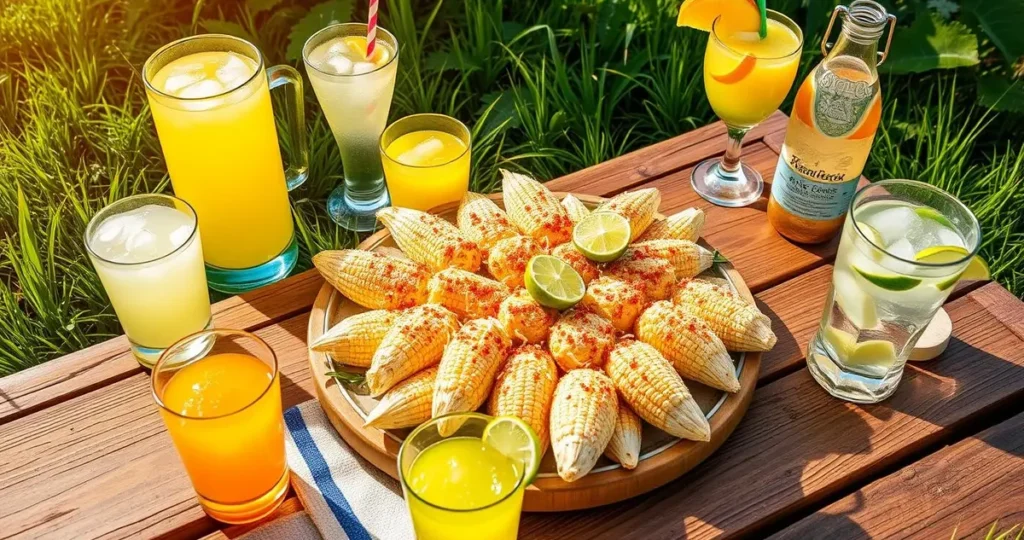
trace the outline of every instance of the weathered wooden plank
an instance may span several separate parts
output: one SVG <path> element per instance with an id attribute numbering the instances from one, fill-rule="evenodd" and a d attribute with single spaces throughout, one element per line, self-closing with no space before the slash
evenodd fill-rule
<path id="1" fill-rule="evenodd" d="M 521 529 L 524 537 L 575 538 L 603 535 L 618 538 L 701 538 L 721 535 L 756 534 L 757 530 L 811 507 L 832 494 L 864 481 L 877 469 L 893 465 L 923 449 L 953 438 L 957 431 L 997 407 L 1024 399 L 1024 341 L 1006 328 L 975 296 L 980 292 L 997 296 L 996 308 L 1007 307 L 1017 300 L 997 284 L 990 284 L 947 305 L 956 333 L 945 356 L 933 362 L 908 367 L 900 389 L 885 403 L 862 407 L 830 398 L 804 369 L 759 388 L 747 416 L 724 446 L 706 462 L 681 479 L 647 495 L 606 508 L 568 514 L 524 516 Z"/>
<path id="2" fill-rule="evenodd" d="M 955 445 L 943 449 L 869 485 L 783 530 L 772 538 L 799 540 L 834 538 L 983 538 L 996 520 L 1003 530 L 1024 522 L 1024 414 L 1020 414 Z"/>
<path id="3" fill-rule="evenodd" d="M 63 400 L 71 398 L 145 371 L 132 356 L 127 339 L 121 336 L 0 379 L 0 425 Z M 216 303 L 212 307 L 215 325 L 219 327 L 253 330 L 309 310 L 316 295 L 323 282 L 315 269 L 270 286 Z"/>

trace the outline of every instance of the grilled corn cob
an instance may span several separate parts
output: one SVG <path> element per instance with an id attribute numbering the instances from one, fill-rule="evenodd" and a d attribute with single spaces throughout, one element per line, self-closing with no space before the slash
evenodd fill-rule
<path id="1" fill-rule="evenodd" d="M 317 352 L 330 353 L 335 361 L 346 365 L 358 367 L 369 367 L 373 356 L 384 336 L 399 316 L 399 312 L 390 310 L 372 310 L 348 317 L 330 329 L 309 345 L 310 349 Z"/>
<path id="2" fill-rule="evenodd" d="M 523 287 L 526 267 L 529 261 L 533 256 L 545 253 L 543 246 L 532 237 L 517 235 L 497 241 L 490 249 L 487 260 L 487 269 L 494 278 L 511 288 Z"/>
<path id="3" fill-rule="evenodd" d="M 643 309 L 645 302 L 644 294 L 637 288 L 625 282 L 604 275 L 588 285 L 582 301 L 584 307 L 609 320 L 616 329 L 621 332 L 629 331 Z"/>
<path id="4" fill-rule="evenodd" d="M 599 269 L 597 265 L 578 250 L 572 242 L 567 242 L 556 247 L 552 250 L 551 254 L 571 266 L 581 277 L 586 285 L 599 276 Z"/>
<path id="5" fill-rule="evenodd" d="M 673 297 L 674 302 L 703 319 L 724 344 L 727 349 L 733 351 L 768 351 L 775 345 L 777 339 L 771 328 L 771 320 L 753 305 L 741 298 L 735 293 L 720 286 L 697 279 L 681 280 Z"/>
<path id="6" fill-rule="evenodd" d="M 417 372 L 437 364 L 440 360 L 446 344 L 458 328 L 458 321 L 455 315 L 443 307 L 428 304 L 411 308 L 402 313 L 385 335 L 373 357 L 370 368 L 366 373 L 366 382 L 372 396 L 379 396 L 403 380 Z"/>
<path id="7" fill-rule="evenodd" d="M 532 237 L 548 247 L 557 245 L 570 240 L 573 224 L 565 209 L 551 192 L 539 182 L 525 175 L 502 170 L 503 179 L 502 184 L 506 211 L 511 222 L 516 225 L 523 234 Z"/>
<path id="8" fill-rule="evenodd" d="M 546 451 L 549 440 L 549 414 L 558 378 L 556 367 L 551 355 L 541 347 L 536 345 L 523 347 L 513 350 L 499 371 L 489 400 L 488 411 L 491 416 L 501 416 L 508 415 L 518 417 L 533 429 L 540 441 L 542 455 Z"/>
<path id="9" fill-rule="evenodd" d="M 634 240 L 643 234 L 653 221 L 661 200 L 661 193 L 655 188 L 646 188 L 635 191 L 622 193 L 606 201 L 596 208 L 594 212 L 609 211 L 620 214 L 629 221 L 631 230 L 631 240 Z"/>
<path id="10" fill-rule="evenodd" d="M 667 260 L 672 263 L 675 268 L 677 278 L 691 278 L 711 267 L 714 261 L 714 253 L 692 242 L 681 240 L 658 239 L 632 244 L 623 255 L 623 259 L 632 260 L 654 257 Z"/>
<path id="11" fill-rule="evenodd" d="M 579 368 L 600 368 L 607 354 L 615 344 L 615 329 L 608 320 L 594 313 L 585 310 L 573 309 L 564 313 L 551 328 L 549 339 L 549 349 L 554 359 L 565 372 Z"/>
<path id="12" fill-rule="evenodd" d="M 364 426 L 382 429 L 394 429 L 417 426 L 431 418 L 431 402 L 438 371 L 436 366 L 421 371 L 404 380 L 385 393 L 367 417 Z"/>
<path id="13" fill-rule="evenodd" d="M 612 382 L 604 373 L 589 369 L 578 369 L 567 372 L 559 381 L 556 387 L 550 415 L 551 443 L 559 475 L 564 481 L 572 482 L 586 475 L 593 467 L 607 446 L 613 434 L 617 417 L 618 399 Z"/>
<path id="14" fill-rule="evenodd" d="M 547 338 L 550 328 L 557 318 L 557 311 L 540 305 L 525 289 L 519 289 L 504 300 L 499 308 L 498 317 L 507 335 L 514 341 L 525 343 L 538 343 Z"/>
<path id="15" fill-rule="evenodd" d="M 493 318 L 470 320 L 454 335 L 446 347 L 440 362 L 432 402 L 432 418 L 450 413 L 474 411 L 484 403 L 489 395 L 500 364 L 505 358 L 511 346 L 510 340 L 505 334 L 497 320 Z M 449 436 L 459 425 L 451 421 L 441 421 L 437 427 L 441 436 Z"/>
<path id="16" fill-rule="evenodd" d="M 624 401 L 620 401 L 614 431 L 607 447 L 604 452 L 605 456 L 620 464 L 626 469 L 633 469 L 637 466 L 641 449 L 641 442 L 642 426 L 641 419 L 629 407 Z"/>
<path id="17" fill-rule="evenodd" d="M 684 309 L 667 301 L 659 301 L 647 308 L 636 321 L 635 334 L 638 339 L 652 346 L 671 362 L 681 376 L 727 392 L 739 391 L 740 385 L 735 373 L 735 367 L 723 343 L 703 320 Z"/>
<path id="18" fill-rule="evenodd" d="M 665 219 L 653 222 L 637 241 L 644 241 L 658 239 L 670 239 L 685 240 L 695 242 L 700 235 L 705 221 L 705 213 L 699 208 L 687 208 Z"/>
<path id="19" fill-rule="evenodd" d="M 474 272 L 481 266 L 482 256 L 476 244 L 464 238 L 457 227 L 440 217 L 416 210 L 398 207 L 386 207 L 377 212 L 377 217 L 391 233 L 395 242 L 412 260 L 425 264 L 435 272 L 450 267 L 455 267 Z"/>
<path id="20" fill-rule="evenodd" d="M 450 268 L 439 272 L 429 279 L 427 302 L 433 304 L 439 304 L 457 314 L 460 318 L 467 319 L 493 317 L 497 315 L 501 303 L 509 294 L 509 288 L 501 283 L 467 271 L 455 268 Z"/>
<path id="21" fill-rule="evenodd" d="M 627 283 L 642 291 L 647 300 L 655 301 L 670 298 L 674 290 L 676 282 L 675 267 L 667 260 L 651 257 L 652 258 L 628 259 L 621 259 L 609 265 L 605 270 L 605 275 Z"/>
<path id="22" fill-rule="evenodd" d="M 323 251 L 313 256 L 313 263 L 324 278 L 346 297 L 360 305 L 372 309 L 401 309 L 424 303 L 427 297 L 427 284 L 430 278 L 429 269 L 425 266 L 409 260 L 386 256 L 368 251 L 351 249 L 336 251 Z"/>
<path id="23" fill-rule="evenodd" d="M 710 437 L 710 427 L 703 413 L 670 363 L 653 346 L 634 340 L 628 339 L 619 342 L 609 355 L 605 369 L 621 396 L 638 415 L 649 423 L 673 436 L 698 441 L 708 441 Z"/>
<path id="24" fill-rule="evenodd" d="M 502 239 L 517 235 L 518 231 L 508 218 L 505 212 L 495 204 L 495 202 L 486 196 L 477 193 L 469 192 L 463 197 L 457 213 L 457 225 L 465 238 L 476 243 L 483 250 L 489 250 L 494 243 Z"/>
<path id="25" fill-rule="evenodd" d="M 576 197 L 570 194 L 564 197 L 561 202 L 573 224 L 579 223 L 580 221 L 590 213 L 590 209 L 581 201 Z"/>

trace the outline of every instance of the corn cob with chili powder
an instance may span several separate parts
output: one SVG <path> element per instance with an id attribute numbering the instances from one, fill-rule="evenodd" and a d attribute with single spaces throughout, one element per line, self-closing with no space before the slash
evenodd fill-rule
<path id="1" fill-rule="evenodd" d="M 517 235 L 518 231 L 508 218 L 506 214 L 495 202 L 485 195 L 471 192 L 467 192 L 461 202 L 457 212 L 457 225 L 465 238 L 477 244 L 481 250 L 487 251 L 499 240 Z"/>
<path id="2" fill-rule="evenodd" d="M 735 372 L 735 366 L 725 346 L 704 321 L 683 308 L 668 301 L 660 301 L 649 306 L 637 320 L 634 335 L 640 340 L 652 346 L 671 362 L 677 373 L 684 377 L 727 392 L 736 392 L 741 388 Z"/>
<path id="3" fill-rule="evenodd" d="M 583 253 L 578 250 L 572 242 L 568 242 L 555 247 L 551 252 L 551 255 L 561 260 L 570 266 L 580 275 L 584 282 L 584 284 L 588 284 L 599 277 L 600 271 L 596 263 L 587 258 Z"/>
<path id="4" fill-rule="evenodd" d="M 467 271 L 455 268 L 449 268 L 439 272 L 429 279 L 427 301 L 431 304 L 438 304 L 450 310 L 463 319 L 493 317 L 497 315 L 501 303 L 510 293 L 509 288 L 501 283 Z"/>
<path id="5" fill-rule="evenodd" d="M 499 308 L 498 317 L 507 335 L 514 341 L 521 343 L 539 343 L 547 338 L 550 328 L 557 319 L 558 314 L 556 310 L 542 306 L 524 289 L 519 289 L 504 300 Z"/>
<path id="6" fill-rule="evenodd" d="M 643 309 L 646 302 L 642 291 L 630 284 L 607 276 L 603 276 L 590 283 L 581 302 L 585 308 L 609 320 L 615 329 L 621 332 L 627 332 L 632 328 L 635 321 Z"/>
<path id="7" fill-rule="evenodd" d="M 474 272 L 478 270 L 482 261 L 482 254 L 475 243 L 464 238 L 456 226 L 437 216 L 416 210 L 398 207 L 388 207 L 377 211 L 377 217 L 391 233 L 392 237 L 396 243 L 412 260 L 425 264 L 435 272 L 450 267 L 455 267 Z"/>
<path id="8" fill-rule="evenodd" d="M 680 282 L 673 297 L 673 302 L 703 319 L 724 344 L 727 349 L 733 351 L 769 351 L 775 344 L 777 339 L 771 328 L 771 319 L 760 312 L 756 306 L 746 301 L 734 292 L 723 287 L 698 279 L 688 279 Z"/>
<path id="9" fill-rule="evenodd" d="M 417 426 L 431 418 L 431 404 L 438 368 L 434 366 L 421 371 L 411 376 L 393 387 L 382 396 L 377 404 L 367 417 L 364 426 L 382 429 L 396 429 Z"/>
<path id="10" fill-rule="evenodd" d="M 655 220 L 637 240 L 644 241 L 658 239 L 672 239 L 696 242 L 702 231 L 705 221 L 705 213 L 699 208 L 687 208 L 662 220 Z"/>
<path id="11" fill-rule="evenodd" d="M 400 312 L 392 310 L 372 310 L 347 317 L 310 344 L 310 349 L 317 352 L 329 353 L 336 362 L 354 367 L 369 367 L 374 353 L 379 346 L 384 336 L 398 318 Z"/>
<path id="12" fill-rule="evenodd" d="M 708 441 L 710 437 L 710 427 L 702 411 L 669 361 L 650 345 L 629 338 L 619 342 L 609 355 L 605 369 L 624 401 L 642 418 L 654 426 L 673 436 L 698 441 Z"/>
<path id="13" fill-rule="evenodd" d="M 372 309 L 401 309 L 425 303 L 427 296 L 427 285 L 430 278 L 430 271 L 426 266 L 406 259 L 401 259 L 363 250 L 350 249 L 346 250 L 323 251 L 313 256 L 313 263 L 325 280 L 345 296 L 359 305 Z"/>
<path id="14" fill-rule="evenodd" d="M 379 396 L 406 378 L 422 370 L 437 364 L 441 358 L 445 347 L 458 328 L 458 321 L 454 313 L 440 306 L 428 304 L 411 308 L 403 312 L 385 335 L 373 357 L 370 368 L 366 373 L 366 382 L 372 396 Z"/>
<path id="15" fill-rule="evenodd" d="M 615 196 L 598 206 L 593 212 L 609 211 L 616 213 L 624 217 L 629 221 L 631 230 L 631 240 L 634 240 L 643 234 L 653 221 L 661 201 L 661 194 L 657 188 L 646 188 L 631 192 L 625 192 Z"/>
<path id="16" fill-rule="evenodd" d="M 607 446 L 614 432 L 618 407 L 618 398 L 611 380 L 602 372 L 590 369 L 578 369 L 567 372 L 559 381 L 556 387 L 550 413 L 550 423 L 551 443 L 559 475 L 564 481 L 572 482 L 586 475 L 593 467 Z"/>
<path id="17" fill-rule="evenodd" d="M 682 240 L 659 239 L 631 244 L 621 259 L 630 260 L 635 260 L 654 257 L 667 260 L 672 263 L 676 271 L 676 278 L 690 278 L 695 276 L 711 267 L 714 262 L 714 253 L 693 242 Z"/>
<path id="18" fill-rule="evenodd" d="M 620 400 L 618 404 L 618 413 L 613 434 L 604 453 L 606 457 L 620 464 L 626 469 L 633 469 L 637 466 L 641 449 L 642 423 L 638 415 L 630 409 L 624 401 Z"/>
<path id="19" fill-rule="evenodd" d="M 620 259 L 610 264 L 605 268 L 604 275 L 626 282 L 642 291 L 647 300 L 656 301 L 670 298 L 674 291 L 676 282 L 675 267 L 667 260 L 654 257 L 649 258 L 629 259 Z"/>
<path id="20" fill-rule="evenodd" d="M 526 267 L 531 258 L 536 255 L 546 253 L 544 248 L 537 240 L 527 236 L 518 235 L 500 240 L 493 245 L 488 253 L 487 264 L 488 272 L 497 280 L 512 288 L 523 287 Z"/>
<path id="21" fill-rule="evenodd" d="M 499 367 L 511 347 L 510 338 L 504 334 L 498 319 L 488 318 L 469 321 L 456 333 L 445 348 L 440 364 L 432 402 L 432 417 L 436 418 L 447 413 L 474 411 L 484 404 L 490 393 Z M 438 429 L 441 436 L 448 436 L 462 424 L 448 420 L 439 422 Z"/>
<path id="22" fill-rule="evenodd" d="M 571 237 L 573 224 L 567 212 L 558 199 L 542 184 L 527 176 L 502 169 L 502 180 L 505 208 L 510 221 L 525 235 L 533 237 L 547 247 L 554 246 L 569 241 Z"/>
<path id="23" fill-rule="evenodd" d="M 493 416 L 514 416 L 519 418 L 532 428 L 539 438 L 542 456 L 546 450 L 549 442 L 549 414 L 558 376 L 555 364 L 550 354 L 540 346 L 529 345 L 514 349 L 499 370 L 488 404 L 488 413 Z"/>
<path id="24" fill-rule="evenodd" d="M 581 201 L 573 195 L 569 194 L 564 197 L 561 202 L 573 224 L 579 223 L 585 217 L 590 214 L 590 209 Z"/>
<path id="25" fill-rule="evenodd" d="M 579 368 L 600 368 L 609 352 L 615 344 L 615 330 L 610 321 L 594 313 L 581 309 L 572 309 L 562 314 L 551 328 L 548 345 L 553 358 L 564 371 L 568 371 Z"/>

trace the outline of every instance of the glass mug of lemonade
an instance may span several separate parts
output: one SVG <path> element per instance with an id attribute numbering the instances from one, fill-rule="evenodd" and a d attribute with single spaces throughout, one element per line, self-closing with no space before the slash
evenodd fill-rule
<path id="1" fill-rule="evenodd" d="M 380 152 L 391 202 L 394 206 L 412 208 L 425 211 L 445 203 L 459 201 L 468 190 L 470 171 L 470 131 L 463 123 L 451 117 L 439 114 L 416 114 L 397 120 L 386 129 L 380 139 Z"/>
<path id="2" fill-rule="evenodd" d="M 279 280 L 294 267 L 298 254 L 287 191 L 302 184 L 308 174 L 301 77 L 292 67 L 281 65 L 264 70 L 264 58 L 257 48 L 245 40 L 225 35 L 210 34 L 187 37 L 160 48 L 144 63 L 143 74 L 148 98 L 175 195 L 189 202 L 198 214 L 210 287 L 228 293 L 243 292 Z M 287 170 L 283 168 L 269 91 L 284 84 L 293 84 L 295 92 L 291 146 L 297 162 Z"/>
<path id="3" fill-rule="evenodd" d="M 189 476 L 201 505 L 211 517 L 226 523 L 250 523 L 268 515 L 280 505 L 288 491 L 290 477 L 286 462 L 284 426 L 278 366 L 275 354 L 265 342 L 253 334 L 232 330 L 209 330 L 190 335 L 176 343 L 163 354 L 153 370 L 152 392 L 170 436 Z"/>

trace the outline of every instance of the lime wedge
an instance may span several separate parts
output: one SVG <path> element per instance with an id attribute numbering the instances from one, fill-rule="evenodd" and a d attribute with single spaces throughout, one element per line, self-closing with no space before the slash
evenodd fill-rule
<path id="1" fill-rule="evenodd" d="M 628 220 L 619 214 L 610 212 L 599 212 L 588 215 L 573 228 L 573 241 L 576 247 L 588 258 L 597 262 L 610 262 L 621 256 L 628 246 L 631 236 L 631 228 Z"/>
<path id="2" fill-rule="evenodd" d="M 545 306 L 561 310 L 569 308 L 576 304 L 583 298 L 585 291 L 585 285 L 579 274 L 569 265 L 556 257 L 545 255 L 536 255 L 528 262 L 524 276 L 526 289 L 537 302 Z"/>
<path id="3" fill-rule="evenodd" d="M 542 452 L 539 439 L 532 428 L 518 418 L 510 416 L 501 416 L 492 420 L 486 425 L 482 437 L 483 442 L 495 449 L 507 457 L 523 464 L 525 473 L 524 477 L 525 485 L 530 485 L 536 476 L 539 469 Z"/>
<path id="4" fill-rule="evenodd" d="M 891 342 L 883 340 L 870 340 L 857 343 L 850 352 L 846 360 L 848 364 L 853 365 L 887 367 L 892 366 L 896 360 L 895 348 Z"/>
<path id="5" fill-rule="evenodd" d="M 944 216 L 938 211 L 933 208 L 925 206 L 919 206 L 914 208 L 915 213 L 922 218 L 932 220 L 948 228 L 953 228 L 953 224 Z"/>
<path id="6" fill-rule="evenodd" d="M 961 279 L 974 280 L 987 280 L 991 279 L 990 269 L 985 261 L 979 257 L 975 255 L 968 264 L 967 268 L 961 273 L 936 284 L 936 287 L 940 290 L 945 290 L 953 286 Z"/>
<path id="7" fill-rule="evenodd" d="M 915 260 L 922 262 L 933 264 L 943 264 L 955 262 L 961 260 L 970 253 L 962 246 L 944 245 L 932 246 L 919 251 L 915 256 Z"/>
<path id="8" fill-rule="evenodd" d="M 866 280 L 875 285 L 886 290 L 893 291 L 904 291 L 912 289 L 921 283 L 921 279 L 911 277 L 892 274 L 880 274 L 861 269 L 856 266 L 852 266 L 853 270 Z"/>

